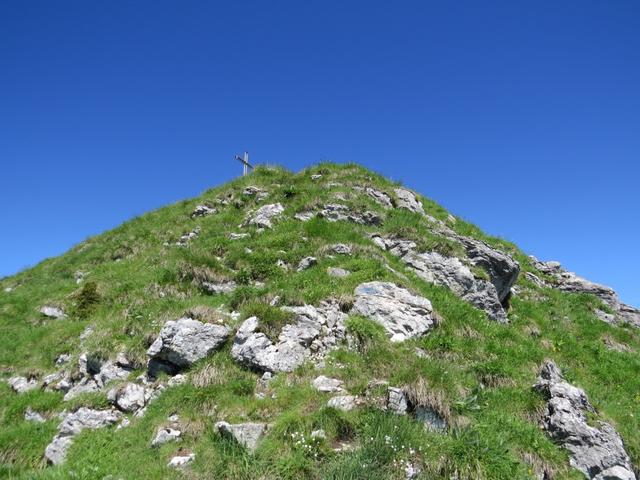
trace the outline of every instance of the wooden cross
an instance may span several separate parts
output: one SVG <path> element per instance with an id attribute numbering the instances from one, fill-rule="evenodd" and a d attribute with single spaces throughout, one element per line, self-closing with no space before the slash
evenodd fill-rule
<path id="1" fill-rule="evenodd" d="M 245 151 L 243 157 L 241 157 L 238 155 L 235 156 L 235 159 L 239 161 L 243 164 L 243 176 L 247 175 L 249 168 L 253 169 L 254 168 L 249 162 L 249 156 L 248 152 Z"/>

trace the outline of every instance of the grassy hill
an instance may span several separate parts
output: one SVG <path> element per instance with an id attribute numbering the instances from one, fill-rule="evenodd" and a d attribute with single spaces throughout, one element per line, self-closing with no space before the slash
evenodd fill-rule
<path id="1" fill-rule="evenodd" d="M 363 190 L 367 187 L 387 193 L 397 207 L 396 184 L 357 165 L 321 164 L 298 173 L 263 166 L 251 174 L 187 200 L 132 219 L 116 229 L 85 240 L 65 254 L 0 281 L 0 375 L 5 379 L 21 375 L 39 385 L 19 395 L 5 382 L 0 382 L 0 477 L 33 479 L 280 478 L 372 479 L 407 478 L 409 468 L 421 471 L 416 478 L 501 479 L 539 478 L 578 479 L 584 476 L 569 465 L 569 455 L 538 426 L 547 401 L 532 388 L 543 360 L 554 359 L 569 382 L 584 389 L 595 408 L 588 421 L 605 420 L 616 428 L 634 465 L 640 461 L 640 336 L 630 324 L 612 325 L 596 317 L 596 310 L 613 313 L 597 296 L 538 285 L 526 272 L 544 278 L 534 261 L 509 242 L 488 236 L 424 197 L 420 197 L 425 213 L 385 206 Z M 60 411 L 112 408 L 105 388 L 64 400 L 64 392 L 41 386 L 44 377 L 58 371 L 77 379 L 80 354 L 107 361 L 121 352 L 129 363 L 131 382 L 147 372 L 147 351 L 166 321 L 185 317 L 228 326 L 232 333 L 247 317 L 258 316 L 262 332 L 272 339 L 293 319 L 280 306 L 316 305 L 333 299 L 347 315 L 347 337 L 321 362 L 308 361 L 293 371 L 274 373 L 271 382 L 261 381 L 262 373 L 238 363 L 232 356 L 233 332 L 223 346 L 185 369 L 186 383 L 169 386 L 170 377 L 163 373 L 150 381 L 165 387 L 140 415 L 122 414 L 130 422 L 122 428 L 86 429 L 75 437 L 63 464 L 48 467 L 42 454 L 58 430 Z M 449 289 L 424 280 L 397 256 L 376 246 L 371 235 L 412 240 L 419 249 L 465 260 L 465 250 L 438 229 L 443 226 L 459 235 L 475 239 L 511 256 L 520 265 L 520 275 L 508 303 L 508 323 L 499 323 Z M 390 282 L 430 301 L 438 325 L 423 335 L 392 343 L 379 323 L 350 313 L 356 286 L 373 281 Z M 447 421 L 446 432 L 430 430 L 412 415 L 396 415 L 375 404 L 387 388 L 371 381 L 385 381 L 423 399 Z M 253 454 L 213 427 L 220 419 L 232 423 L 255 421 L 271 425 L 266 435 Z M 364 401 L 348 412 L 327 406 L 331 394 L 316 391 L 311 382 L 320 375 L 342 380 L 344 390 Z M 331 221 L 318 215 L 304 222 L 296 214 L 321 210 L 328 204 L 343 204 L 350 212 L 375 214 L 377 218 Z M 246 222 L 263 205 L 279 203 L 285 208 L 266 229 Z M 182 441 L 150 446 L 159 428 L 178 424 Z M 179 451 L 196 454 L 185 469 L 166 466 Z M 59 307 L 66 315 L 58 320 L 40 313 L 42 306 Z M 206 284 L 235 285 L 228 292 L 214 293 Z M 350 255 L 336 254 L 332 249 L 336 243 L 351 247 Z M 489 278 L 481 267 L 469 265 L 477 279 Z M 27 411 L 42 414 L 42 423 L 24 419 Z M 311 267 L 297 270 L 304 257 L 316 258 Z M 212 209 L 201 216 L 192 214 L 199 204 Z M 347 276 L 329 275 L 330 267 L 349 271 Z M 65 364 L 55 365 L 62 354 L 71 356 Z"/>

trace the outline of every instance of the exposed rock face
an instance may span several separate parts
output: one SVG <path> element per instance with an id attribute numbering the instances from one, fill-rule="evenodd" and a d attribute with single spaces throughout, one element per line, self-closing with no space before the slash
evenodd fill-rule
<path id="1" fill-rule="evenodd" d="M 279 203 L 275 204 L 271 204 L 265 205 L 259 208 L 254 214 L 247 222 L 247 224 L 256 226 L 262 228 L 272 228 L 272 220 L 281 215 L 285 208 Z"/>
<path id="2" fill-rule="evenodd" d="M 330 378 L 322 375 L 313 380 L 313 387 L 320 392 L 331 393 L 344 392 L 343 383 L 341 380 Z"/>
<path id="3" fill-rule="evenodd" d="M 78 359 L 78 363 L 80 378 L 73 381 L 67 377 L 63 378 L 58 384 L 53 386 L 54 389 L 61 390 L 66 392 L 64 399 L 66 401 L 71 399 L 83 393 L 89 393 L 98 391 L 111 381 L 127 379 L 132 369 L 131 365 L 121 363 L 124 359 L 113 361 L 109 360 L 105 361 L 93 355 L 82 353 Z"/>
<path id="4" fill-rule="evenodd" d="M 612 322 L 611 318 L 607 315 L 597 315 L 601 320 L 611 323 L 626 322 L 640 329 L 640 310 L 622 303 L 614 290 L 609 287 L 592 282 L 583 278 L 572 272 L 564 270 L 559 262 L 553 261 L 541 262 L 534 257 L 530 257 L 538 270 L 543 273 L 551 276 L 554 281 L 554 285 L 547 285 L 545 281 L 540 280 L 543 286 L 553 286 L 560 290 L 569 292 L 593 294 L 599 298 L 615 312 L 615 320 Z"/>
<path id="5" fill-rule="evenodd" d="M 166 322 L 157 338 L 146 353 L 150 358 L 149 365 L 150 373 L 157 369 L 174 373 L 178 370 L 189 366 L 193 363 L 207 356 L 223 344 L 229 336 L 229 329 L 225 326 L 220 325 L 206 324 L 190 318 L 182 318 L 178 320 Z"/>
<path id="6" fill-rule="evenodd" d="M 73 437 L 85 429 L 96 429 L 105 427 L 114 424 L 119 420 L 120 416 L 119 412 L 112 410 L 94 410 L 84 407 L 66 416 L 58 428 L 58 432 L 51 443 L 47 447 L 45 451 L 45 457 L 49 463 L 56 465 L 62 463 L 66 456 L 67 451 L 72 442 Z"/>
<path id="7" fill-rule="evenodd" d="M 409 338 L 426 333 L 436 324 L 432 316 L 432 307 L 429 300 L 412 294 L 407 290 L 387 282 L 370 282 L 359 285 L 355 290 L 356 299 L 351 312 L 372 319 L 384 327 L 392 341 L 403 341 Z"/>
<path id="8" fill-rule="evenodd" d="M 265 423 L 250 423 L 232 424 L 222 421 L 215 424 L 215 429 L 218 430 L 221 434 L 230 436 L 241 445 L 251 452 L 255 451 L 259 445 L 261 440 L 268 431 L 269 425 Z"/>
<path id="9" fill-rule="evenodd" d="M 17 376 L 15 377 L 10 377 L 7 381 L 11 388 L 17 393 L 24 393 L 31 390 L 38 388 L 38 382 L 34 379 L 28 379 L 25 377 Z"/>
<path id="10" fill-rule="evenodd" d="M 171 428 L 161 428 L 157 433 L 152 442 L 152 446 L 158 446 L 163 444 L 180 440 L 181 435 L 181 431 Z"/>
<path id="11" fill-rule="evenodd" d="M 371 187 L 366 187 L 365 190 L 366 194 L 372 198 L 378 203 L 386 208 L 392 208 L 392 202 L 391 197 L 384 192 L 375 189 Z"/>
<path id="12" fill-rule="evenodd" d="M 629 457 L 624 448 L 622 440 L 613 427 L 607 423 L 601 421 L 599 428 L 588 426 L 586 413 L 595 411 L 583 390 L 566 382 L 556 364 L 548 360 L 542 366 L 538 380 L 534 387 L 546 397 L 548 401 L 542 426 L 553 440 L 559 443 L 570 452 L 570 462 L 573 467 L 581 471 L 587 478 L 595 480 L 636 480 Z"/>
<path id="13" fill-rule="evenodd" d="M 415 253 L 416 243 L 406 240 L 386 239 L 379 237 L 373 237 L 376 244 L 383 247 L 394 255 L 398 256 L 421 278 L 430 283 L 445 286 L 466 301 L 486 312 L 489 317 L 500 322 L 507 322 L 507 317 L 494 283 L 481 279 L 477 279 L 466 265 L 459 259 L 455 257 L 447 257 L 435 252 Z M 474 257 L 479 265 L 489 264 L 496 276 L 493 281 L 501 286 L 504 298 L 508 297 L 510 286 L 516 281 L 519 270 L 518 264 L 499 252 L 491 252 L 483 247 L 484 243 L 474 246 Z"/>
<path id="14" fill-rule="evenodd" d="M 218 211 L 214 208 L 212 208 L 205 205 L 197 205 L 191 214 L 191 218 L 208 216 L 209 215 L 214 214 Z"/>
<path id="15" fill-rule="evenodd" d="M 348 206 L 341 204 L 326 204 L 323 209 L 319 213 L 320 216 L 331 222 L 340 221 L 349 221 L 364 225 L 380 225 L 382 222 L 382 218 L 374 212 L 367 211 L 363 213 L 351 211 Z"/>
<path id="16" fill-rule="evenodd" d="M 231 354 L 239 363 L 258 370 L 271 372 L 284 371 L 288 372 L 292 371 L 308 359 L 321 360 L 328 351 L 335 347 L 345 334 L 344 322 L 346 315 L 340 311 L 337 305 L 329 303 L 323 303 L 318 307 L 311 306 L 293 307 L 281 307 L 295 314 L 295 323 L 283 326 L 277 342 L 272 342 L 265 334 L 258 331 L 260 320 L 256 317 L 251 317 L 244 321 L 238 330 L 232 347 Z"/>
<path id="17" fill-rule="evenodd" d="M 397 207 L 407 209 L 413 212 L 420 213 L 424 214 L 424 210 L 421 202 L 417 198 L 414 193 L 408 190 L 401 188 L 397 188 L 393 191 L 395 191 L 397 198 Z"/>
<path id="18" fill-rule="evenodd" d="M 58 319 L 66 318 L 66 314 L 64 312 L 61 308 L 54 306 L 46 305 L 41 307 L 39 311 L 42 314 L 47 317 Z"/>

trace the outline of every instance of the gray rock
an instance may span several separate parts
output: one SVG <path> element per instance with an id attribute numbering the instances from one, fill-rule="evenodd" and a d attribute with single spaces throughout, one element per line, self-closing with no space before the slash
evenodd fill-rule
<path id="1" fill-rule="evenodd" d="M 542 426 L 551 438 L 569 451 L 571 466 L 582 472 L 587 478 L 595 480 L 635 480 L 636 478 L 628 455 L 624 448 L 622 440 L 613 427 L 608 423 L 600 422 L 598 428 L 587 424 L 587 412 L 595 412 L 584 391 L 566 382 L 556 364 L 548 360 L 542 366 L 538 380 L 534 387 L 546 397 L 548 403 L 544 415 Z"/>
<path id="2" fill-rule="evenodd" d="M 403 390 L 399 388 L 395 387 L 388 387 L 387 392 L 387 401 L 386 405 L 388 410 L 396 414 L 403 415 L 407 413 L 409 406 L 408 400 Z"/>
<path id="3" fill-rule="evenodd" d="M 200 283 L 202 289 L 211 294 L 227 294 L 233 292 L 237 287 L 236 281 L 231 281 L 219 283 L 216 283 L 204 281 Z"/>
<path id="4" fill-rule="evenodd" d="M 201 230 L 199 226 L 197 226 L 191 231 L 184 234 L 180 236 L 176 243 L 177 246 L 185 246 L 192 240 L 198 237 L 199 235 Z"/>
<path id="5" fill-rule="evenodd" d="M 316 378 L 312 383 L 314 388 L 320 392 L 331 393 L 337 393 L 344 392 L 343 386 L 343 382 L 340 380 L 331 378 L 321 375 Z"/>
<path id="6" fill-rule="evenodd" d="M 348 276 L 351 272 L 345 269 L 333 267 L 328 267 L 327 272 L 330 276 L 339 278 L 343 278 Z"/>
<path id="7" fill-rule="evenodd" d="M 152 446 L 154 447 L 165 444 L 171 442 L 179 441 L 181 436 L 181 431 L 171 428 L 161 428 L 157 433 L 152 442 Z"/>
<path id="8" fill-rule="evenodd" d="M 333 408 L 344 411 L 348 411 L 352 410 L 357 406 L 358 402 L 357 397 L 350 395 L 343 395 L 341 396 L 336 396 L 332 398 L 327 402 L 327 406 Z"/>
<path id="9" fill-rule="evenodd" d="M 311 175 L 311 179 L 314 180 L 314 181 L 319 179 L 323 177 L 322 176 L 321 174 L 313 174 L 315 175 Z"/>
<path id="10" fill-rule="evenodd" d="M 363 213 L 355 212 L 351 211 L 346 205 L 340 204 L 326 204 L 323 209 L 319 212 L 319 216 L 331 222 L 342 221 L 348 221 L 359 224 L 366 225 L 380 225 L 382 222 L 382 217 L 374 212 L 367 211 Z"/>
<path id="11" fill-rule="evenodd" d="M 73 384 L 67 391 L 63 399 L 64 401 L 68 401 L 82 394 L 89 393 L 98 392 L 100 389 L 100 387 L 93 378 L 89 377 L 84 377 L 79 381 Z"/>
<path id="12" fill-rule="evenodd" d="M 182 318 L 175 321 L 166 322 L 157 338 L 149 348 L 147 354 L 150 358 L 149 366 L 150 372 L 157 368 L 174 373 L 178 370 L 189 366 L 193 363 L 207 356 L 221 346 L 229 336 L 229 329 L 225 326 L 220 325 L 206 324 L 190 318 Z"/>
<path id="13" fill-rule="evenodd" d="M 21 394 L 31 390 L 38 388 L 38 382 L 34 379 L 27 379 L 26 377 L 18 376 L 8 378 L 7 382 L 12 389 L 17 393 Z"/>
<path id="14" fill-rule="evenodd" d="M 250 237 L 250 234 L 248 233 L 240 233 L 230 232 L 228 236 L 230 240 L 238 240 Z"/>
<path id="15" fill-rule="evenodd" d="M 84 407 L 76 411 L 65 416 L 58 428 L 58 432 L 51 443 L 46 448 L 45 453 L 45 457 L 48 462 L 57 465 L 63 462 L 66 456 L 67 451 L 73 440 L 73 437 L 85 429 L 96 429 L 115 424 L 119 420 L 120 416 L 119 412 L 112 410 L 94 410 Z"/>
<path id="16" fill-rule="evenodd" d="M 269 425 L 265 423 L 250 423 L 232 424 L 223 421 L 215 423 L 215 428 L 220 434 L 228 436 L 232 438 L 251 452 L 255 451 L 258 447 L 262 439 L 268 431 Z"/>
<path id="17" fill-rule="evenodd" d="M 208 216 L 209 215 L 214 214 L 218 211 L 214 208 L 212 208 L 205 205 L 197 205 L 191 214 L 191 218 Z"/>
<path id="18" fill-rule="evenodd" d="M 58 356 L 55 361 L 55 365 L 58 366 L 62 365 L 66 363 L 71 359 L 71 355 L 67 353 L 63 353 Z"/>
<path id="19" fill-rule="evenodd" d="M 295 214 L 294 217 L 296 219 L 305 222 L 310 220 L 315 217 L 315 213 L 311 211 L 303 211 Z"/>
<path id="20" fill-rule="evenodd" d="M 407 290 L 387 282 L 369 282 L 358 285 L 355 290 L 356 299 L 351 312 L 372 319 L 384 327 L 392 341 L 402 341 L 415 336 L 422 335 L 434 327 L 435 322 L 432 316 L 432 307 L 429 300 L 412 294 Z"/>
<path id="21" fill-rule="evenodd" d="M 190 463 L 195 459 L 195 453 L 187 453 L 189 454 L 184 454 L 173 456 L 169 462 L 168 462 L 167 466 L 173 468 L 183 468 Z"/>
<path id="22" fill-rule="evenodd" d="M 132 383 L 127 383 L 113 390 L 108 393 L 108 397 L 109 401 L 122 411 L 132 413 L 144 408 L 152 397 L 153 390 L 138 384 Z"/>
<path id="23" fill-rule="evenodd" d="M 322 440 L 326 439 L 326 433 L 323 429 L 319 429 L 311 432 L 311 436 L 310 434 L 311 439 L 316 440 Z"/>
<path id="24" fill-rule="evenodd" d="M 408 190 L 401 188 L 394 189 L 397 199 L 396 204 L 398 208 L 404 208 L 409 210 L 413 212 L 420 213 L 424 214 L 424 210 L 421 202 L 417 198 L 414 193 Z"/>
<path id="25" fill-rule="evenodd" d="M 40 413 L 33 411 L 29 406 L 25 412 L 24 417 L 25 421 L 33 422 L 38 423 L 42 423 L 46 421 L 46 420 Z"/>
<path id="26" fill-rule="evenodd" d="M 352 252 L 352 248 L 348 245 L 340 243 L 332 245 L 331 250 L 337 254 L 342 255 L 350 255 Z"/>
<path id="27" fill-rule="evenodd" d="M 372 198 L 378 203 L 386 208 L 392 208 L 392 202 L 391 197 L 384 192 L 378 190 L 371 187 L 366 187 L 365 190 L 366 194 Z"/>
<path id="28" fill-rule="evenodd" d="M 254 186 L 248 186 L 242 191 L 243 195 L 252 196 L 253 196 L 263 191 L 263 190 L 258 187 Z"/>
<path id="29" fill-rule="evenodd" d="M 46 306 L 41 307 L 39 311 L 42 314 L 47 317 L 58 319 L 66 318 L 66 315 L 62 309 L 58 307 L 49 305 L 44 305 Z"/>
<path id="30" fill-rule="evenodd" d="M 285 208 L 279 203 L 275 204 L 271 204 L 265 205 L 259 208 L 254 214 L 247 222 L 248 225 L 254 225 L 261 228 L 272 228 L 272 220 L 281 215 Z"/>
<path id="31" fill-rule="evenodd" d="M 317 259 L 314 257 L 310 256 L 302 259 L 299 263 L 297 269 L 298 272 L 303 271 L 311 267 L 312 266 L 317 264 Z"/>

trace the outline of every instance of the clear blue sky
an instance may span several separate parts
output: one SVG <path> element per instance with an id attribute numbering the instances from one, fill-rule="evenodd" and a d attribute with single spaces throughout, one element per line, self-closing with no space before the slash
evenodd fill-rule
<path id="1" fill-rule="evenodd" d="M 325 159 L 341 162 L 355 161 L 409 185 L 492 234 L 503 236 L 543 259 L 556 259 L 589 279 L 614 286 L 625 301 L 640 306 L 640 214 L 640 1 L 362 2 L 124 1 L 92 2 L 2 0 L 0 10 L 0 275 L 6 275 L 65 251 L 74 244 L 138 214 L 199 193 L 240 173 L 232 157 L 246 148 L 257 163 L 278 163 L 295 170 Z"/>

